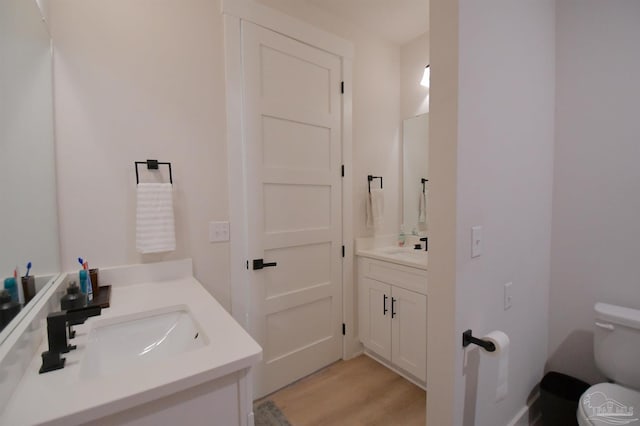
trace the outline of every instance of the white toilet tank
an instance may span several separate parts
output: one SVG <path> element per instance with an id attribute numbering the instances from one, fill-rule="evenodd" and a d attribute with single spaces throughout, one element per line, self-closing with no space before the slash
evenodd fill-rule
<path id="1" fill-rule="evenodd" d="M 640 391 L 640 310 L 622 307 L 598 302 L 595 306 L 596 315 L 594 341 L 594 351 L 596 364 L 602 373 L 608 378 L 618 384 L 635 389 Z"/>

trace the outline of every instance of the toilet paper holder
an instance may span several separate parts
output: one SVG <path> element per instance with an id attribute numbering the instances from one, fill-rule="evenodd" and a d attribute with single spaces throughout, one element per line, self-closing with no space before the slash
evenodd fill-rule
<path id="1" fill-rule="evenodd" d="M 463 332 L 462 339 L 463 347 L 467 347 L 470 344 L 475 344 L 481 347 L 489 352 L 494 352 L 496 349 L 495 345 L 493 342 L 480 339 L 473 337 L 471 328 Z"/>

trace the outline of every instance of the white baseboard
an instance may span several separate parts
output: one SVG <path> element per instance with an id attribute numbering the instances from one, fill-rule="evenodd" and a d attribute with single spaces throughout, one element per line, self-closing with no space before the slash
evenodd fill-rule
<path id="1" fill-rule="evenodd" d="M 529 405 L 525 405 L 514 417 L 508 424 L 507 426 L 537 426 L 541 424 L 541 415 L 539 405 L 539 392 L 529 401 Z"/>

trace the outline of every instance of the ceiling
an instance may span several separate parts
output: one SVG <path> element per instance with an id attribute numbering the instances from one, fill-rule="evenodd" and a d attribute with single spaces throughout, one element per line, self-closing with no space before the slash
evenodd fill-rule
<path id="1" fill-rule="evenodd" d="M 305 0 L 309 3 L 330 13 L 341 16 L 359 26 L 378 35 L 384 39 L 401 45 L 406 43 L 429 30 L 429 0 Z"/>

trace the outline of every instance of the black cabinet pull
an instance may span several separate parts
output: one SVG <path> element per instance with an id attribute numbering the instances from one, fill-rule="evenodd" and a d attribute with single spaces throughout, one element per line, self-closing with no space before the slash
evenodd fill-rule
<path id="1" fill-rule="evenodd" d="M 278 266 L 276 262 L 265 263 L 263 259 L 254 259 L 253 262 L 253 270 L 260 270 L 266 267 L 273 267 Z"/>
<path id="2" fill-rule="evenodd" d="M 388 311 L 386 303 L 388 298 L 388 297 L 385 293 L 383 296 L 383 317 Z"/>
<path id="3" fill-rule="evenodd" d="M 397 299 L 393 298 L 391 300 L 391 317 L 394 318 L 395 318 L 396 313 L 395 310 L 395 304 L 396 300 Z"/>

